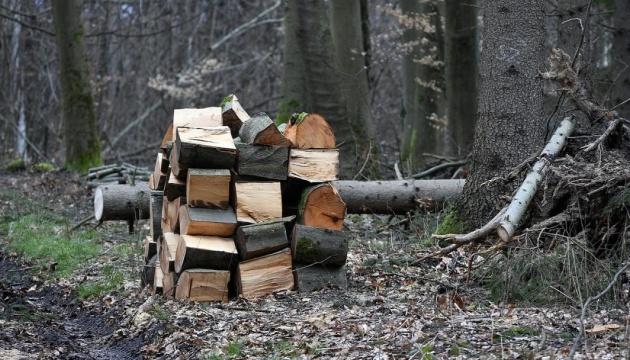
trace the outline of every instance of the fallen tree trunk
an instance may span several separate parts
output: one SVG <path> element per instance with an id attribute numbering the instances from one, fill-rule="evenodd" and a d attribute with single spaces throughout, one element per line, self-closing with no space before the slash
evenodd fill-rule
<path id="1" fill-rule="evenodd" d="M 358 181 L 342 180 L 333 182 L 346 205 L 348 213 L 370 213 L 379 214 L 404 213 L 420 207 L 430 210 L 436 208 L 436 205 L 453 200 L 461 194 L 465 181 L 461 180 L 405 180 L 383 181 Z"/>
<path id="2" fill-rule="evenodd" d="M 150 214 L 150 190 L 146 183 L 134 185 L 106 185 L 100 186 L 95 190 L 94 199 L 94 216 L 97 221 L 118 220 L 124 220 L 133 221 L 139 219 L 148 219 Z"/>

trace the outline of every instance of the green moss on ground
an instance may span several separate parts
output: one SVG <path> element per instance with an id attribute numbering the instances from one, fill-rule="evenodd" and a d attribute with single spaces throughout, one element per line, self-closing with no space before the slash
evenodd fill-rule
<path id="1" fill-rule="evenodd" d="M 435 232 L 437 235 L 452 234 L 456 234 L 465 233 L 467 226 L 465 221 L 461 220 L 455 209 L 450 209 L 445 216 L 438 226 Z"/>
<path id="2" fill-rule="evenodd" d="M 20 158 L 16 158 L 8 163 L 6 166 L 6 170 L 11 172 L 15 172 L 24 170 L 26 169 L 26 165 L 24 160 Z"/>
<path id="3" fill-rule="evenodd" d="M 43 172 L 41 173 L 51 172 L 57 170 L 56 166 L 48 162 L 38 162 L 32 166 L 32 169 L 37 172 Z"/>

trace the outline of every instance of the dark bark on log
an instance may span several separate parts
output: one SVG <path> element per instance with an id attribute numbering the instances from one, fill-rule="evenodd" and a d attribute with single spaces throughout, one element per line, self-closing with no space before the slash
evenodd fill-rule
<path id="1" fill-rule="evenodd" d="M 141 277 L 141 283 L 142 287 L 149 285 L 154 285 L 155 270 L 157 263 L 157 258 L 158 260 L 157 254 L 154 254 L 149 260 L 143 267 Z"/>
<path id="2" fill-rule="evenodd" d="M 285 225 L 284 221 L 271 222 L 242 226 L 238 228 L 235 237 L 240 259 L 245 260 L 273 253 L 289 246 L 289 242 L 287 237 Z"/>
<path id="3" fill-rule="evenodd" d="M 286 180 L 288 175 L 288 167 L 289 149 L 285 147 L 253 145 L 242 143 L 235 143 L 238 151 L 237 168 L 238 174 L 242 176 L 253 176 L 267 179 L 278 180 Z"/>
<path id="4" fill-rule="evenodd" d="M 333 286 L 342 289 L 347 289 L 347 282 L 346 269 L 345 265 L 340 267 L 329 267 L 318 265 L 314 265 L 301 267 L 298 265 L 294 271 L 298 291 L 303 292 L 309 292 Z"/>
<path id="5" fill-rule="evenodd" d="M 170 202 L 177 198 L 186 195 L 186 182 L 179 179 L 172 173 L 169 176 L 168 182 L 165 185 L 164 190 L 164 194 Z"/>
<path id="6" fill-rule="evenodd" d="M 223 126 L 212 128 L 179 128 L 177 132 L 177 137 L 172 151 L 170 164 L 173 172 L 179 179 L 184 179 L 188 168 L 203 168 L 230 169 L 233 167 L 236 157 L 236 152 L 229 128 Z"/>
<path id="7" fill-rule="evenodd" d="M 277 128 L 274 123 L 266 113 L 259 113 L 248 120 L 243 124 L 239 132 L 239 136 L 242 142 L 253 145 L 259 145 L 280 146 L 289 147 L 291 144 Z"/>
<path id="8" fill-rule="evenodd" d="M 150 215 L 150 190 L 147 184 L 139 184 L 135 185 L 108 185 L 100 186 L 96 189 L 94 197 L 94 204 L 95 218 L 97 221 L 120 220 L 125 220 L 132 221 L 138 219 L 148 219 Z"/>
<path id="9" fill-rule="evenodd" d="M 184 205 L 182 205 L 179 212 L 180 230 L 181 234 L 192 235 L 209 235 L 225 237 L 232 236 L 236 230 L 237 222 L 235 213 L 232 207 L 225 209 L 195 208 Z"/>
<path id="10" fill-rule="evenodd" d="M 162 234 L 161 222 L 162 218 L 163 198 L 163 191 L 151 191 L 150 198 L 150 237 L 153 241 L 157 241 Z"/>
<path id="11" fill-rule="evenodd" d="M 329 266 L 340 266 L 345 264 L 347 258 L 348 248 L 348 241 L 344 232 L 317 228 L 296 224 L 293 230 L 291 246 L 295 263 L 310 265 L 311 264 L 319 264 Z"/>
<path id="12" fill-rule="evenodd" d="M 338 181 L 332 182 L 346 204 L 348 213 L 401 214 L 422 207 L 429 209 L 434 209 L 441 203 L 454 200 L 461 194 L 465 181 L 461 180 L 398 180 L 394 181 Z"/>
<path id="13" fill-rule="evenodd" d="M 177 257 L 175 263 L 175 269 L 178 274 L 185 270 L 195 268 L 210 268 L 216 270 L 230 270 L 238 263 L 237 256 L 237 251 L 232 238 L 223 238 L 211 236 L 199 236 L 181 235 L 180 241 L 177 251 Z"/>

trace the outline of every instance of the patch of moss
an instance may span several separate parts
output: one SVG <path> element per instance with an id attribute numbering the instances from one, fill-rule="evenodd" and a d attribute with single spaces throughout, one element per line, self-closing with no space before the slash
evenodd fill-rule
<path id="1" fill-rule="evenodd" d="M 67 159 L 65 166 L 69 169 L 79 171 L 83 173 L 87 172 L 89 168 L 96 166 L 102 165 L 102 161 L 100 151 L 100 146 L 97 141 L 90 146 L 87 152 L 75 159 Z"/>
<path id="2" fill-rule="evenodd" d="M 464 233 L 467 227 L 465 222 L 460 219 L 455 209 L 450 209 L 447 213 L 443 219 L 438 226 L 435 232 L 437 235 L 452 234 L 457 234 Z"/>
<path id="3" fill-rule="evenodd" d="M 230 95 L 225 96 L 222 100 L 219 106 L 220 107 L 223 109 L 223 107 L 227 104 L 232 101 L 235 95 L 234 94 L 230 94 Z"/>
<path id="4" fill-rule="evenodd" d="M 57 170 L 57 168 L 52 164 L 48 162 L 38 162 L 32 166 L 32 169 L 37 172 L 43 172 L 41 173 L 51 172 Z"/>
<path id="5" fill-rule="evenodd" d="M 6 167 L 7 172 L 8 171 L 13 172 L 21 171 L 26 169 L 26 165 L 24 160 L 20 158 L 16 158 L 8 163 Z"/>

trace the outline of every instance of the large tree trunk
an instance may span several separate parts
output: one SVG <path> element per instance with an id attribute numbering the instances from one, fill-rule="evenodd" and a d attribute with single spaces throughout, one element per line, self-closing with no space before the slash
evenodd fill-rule
<path id="1" fill-rule="evenodd" d="M 332 40 L 327 11 L 327 4 L 323 1 L 309 1 L 287 0 L 285 7 L 285 39 L 284 70 L 282 88 L 283 99 L 279 106 L 279 121 L 286 121 L 293 112 L 310 112 L 322 114 L 334 129 L 338 144 L 342 144 L 341 149 L 341 176 L 348 177 L 354 175 L 357 161 L 355 143 L 351 123 L 348 119 L 345 105 L 340 86 L 340 79 L 334 68 L 335 60 Z"/>
<path id="2" fill-rule="evenodd" d="M 615 0 L 616 7 L 614 15 L 614 25 L 615 29 L 613 41 L 613 51 L 612 78 L 614 82 L 611 100 L 611 105 L 615 106 L 630 98 L 630 3 L 628 0 Z M 615 109 L 620 113 L 625 114 L 630 113 L 630 101 Z"/>
<path id="3" fill-rule="evenodd" d="M 544 0 L 505 0 L 505 1 L 486 1 L 484 11 L 483 48 L 481 53 L 480 66 L 481 77 L 479 103 L 479 115 L 473 149 L 471 175 L 466 182 L 461 210 L 462 214 L 471 226 L 479 226 L 494 216 L 501 207 L 501 195 L 510 195 L 519 183 L 515 181 L 507 183 L 500 180 L 488 183 L 488 180 L 506 175 L 517 165 L 540 150 L 545 141 L 545 120 L 543 108 L 543 84 L 538 72 L 543 69 L 544 63 L 543 54 L 545 37 L 544 24 Z"/>
<path id="4" fill-rule="evenodd" d="M 445 0 L 446 16 L 445 58 L 446 66 L 446 91 L 449 137 L 448 142 L 451 153 L 458 156 L 467 154 L 472 146 L 477 110 L 478 61 L 477 12 L 477 1 Z"/>
<path id="5" fill-rule="evenodd" d="M 52 0 L 53 16 L 58 50 L 61 86 L 62 90 L 62 109 L 64 136 L 65 158 L 66 165 L 71 168 L 83 171 L 90 167 L 101 163 L 100 145 L 96 122 L 92 93 L 90 88 L 88 65 L 83 41 L 84 33 L 81 17 L 80 0 Z"/>
<path id="6" fill-rule="evenodd" d="M 336 62 L 341 80 L 341 88 L 345 99 L 348 119 L 353 125 L 353 129 L 361 139 L 363 135 L 367 135 L 371 143 L 375 138 L 375 125 L 372 121 L 370 109 L 368 79 L 366 60 L 365 42 L 363 30 L 361 0 L 332 0 L 331 5 L 331 26 L 336 57 Z M 359 144 L 373 146 L 375 144 Z"/>
<path id="7" fill-rule="evenodd" d="M 402 69 L 403 73 L 402 137 L 401 159 L 407 164 L 411 171 L 423 163 L 421 154 L 425 152 L 434 152 L 438 145 L 438 134 L 435 121 L 439 118 L 443 111 L 442 107 L 443 85 L 442 71 L 443 49 L 441 22 L 437 6 L 431 3 L 421 4 L 416 0 L 401 0 L 401 9 L 405 18 L 410 20 L 404 23 L 403 41 L 405 45 L 409 47 L 409 52 L 404 56 Z"/>

